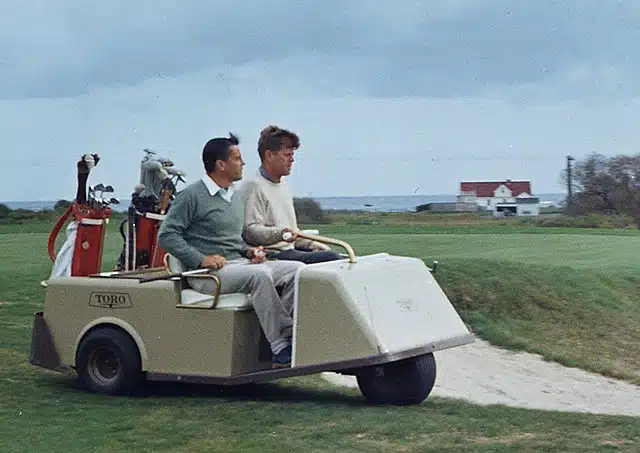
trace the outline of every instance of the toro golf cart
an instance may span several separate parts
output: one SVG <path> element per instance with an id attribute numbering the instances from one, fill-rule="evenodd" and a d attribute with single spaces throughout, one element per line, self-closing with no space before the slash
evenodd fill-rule
<path id="1" fill-rule="evenodd" d="M 328 371 L 356 376 L 362 393 L 371 402 L 393 404 L 420 404 L 429 394 L 437 377 L 433 352 L 473 342 L 473 337 L 434 278 L 430 269 L 419 259 L 381 253 L 357 257 L 350 245 L 342 241 L 317 235 L 303 234 L 307 238 L 344 247 L 347 252 L 342 260 L 306 265 L 297 274 L 291 367 L 272 369 L 270 349 L 251 304 L 249 294 L 220 294 L 219 279 L 205 270 L 185 271 L 176 259 L 166 254 L 164 267 L 49 279 L 43 311 L 35 314 L 30 359 L 31 364 L 58 371 L 75 370 L 81 383 L 89 390 L 109 394 L 129 392 L 142 380 L 151 380 L 236 385 Z M 189 286 L 190 280 L 203 278 L 216 280 L 219 292 L 214 295 L 198 293 Z"/>

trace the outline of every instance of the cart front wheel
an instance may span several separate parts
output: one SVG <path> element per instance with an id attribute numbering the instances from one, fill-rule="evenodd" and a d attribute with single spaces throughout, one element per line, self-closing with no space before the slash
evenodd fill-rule
<path id="1" fill-rule="evenodd" d="M 366 399 L 374 403 L 383 404 L 409 405 L 422 403 L 430 393 L 435 383 L 436 375 L 436 365 L 434 355 L 430 353 L 394 362 L 368 367 L 361 370 L 357 375 L 358 386 Z"/>
<path id="2" fill-rule="evenodd" d="M 79 379 L 82 385 L 89 390 L 99 393 L 110 394 L 125 393 L 132 390 L 140 380 L 141 374 L 141 362 L 137 346 L 127 334 L 118 329 L 106 327 L 91 331 L 82 341 L 78 349 L 76 365 Z"/>

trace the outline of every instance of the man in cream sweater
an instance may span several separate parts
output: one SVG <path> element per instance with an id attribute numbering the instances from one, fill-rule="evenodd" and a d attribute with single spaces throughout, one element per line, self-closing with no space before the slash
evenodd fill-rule
<path id="1" fill-rule="evenodd" d="M 298 136 L 294 133 L 276 126 L 268 126 L 261 131 L 258 147 L 258 151 L 261 161 L 261 166 L 254 178 L 245 182 L 240 189 L 245 203 L 245 218 L 243 237 L 247 243 L 256 246 L 263 246 L 269 251 L 271 259 L 300 261 L 307 264 L 342 259 L 341 255 L 333 251 L 324 244 L 297 237 L 298 226 L 293 201 L 293 195 L 282 178 L 290 174 L 295 152 L 301 145 Z M 283 233 L 292 233 L 288 240 L 283 240 Z"/>

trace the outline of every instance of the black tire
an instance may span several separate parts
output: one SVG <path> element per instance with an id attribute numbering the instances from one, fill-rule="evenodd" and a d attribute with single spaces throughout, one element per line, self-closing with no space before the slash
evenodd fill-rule
<path id="1" fill-rule="evenodd" d="M 436 375 L 436 363 L 433 354 L 429 353 L 394 362 L 364 368 L 357 375 L 358 385 L 362 393 L 368 401 L 379 404 L 409 405 L 422 403 L 430 393 L 435 383 Z"/>
<path id="2" fill-rule="evenodd" d="M 87 389 L 94 392 L 113 395 L 127 393 L 134 389 L 140 381 L 142 375 L 141 368 L 141 360 L 137 346 L 130 336 L 117 328 L 109 327 L 103 327 L 90 332 L 81 342 L 77 352 L 76 366 L 80 383 Z"/>

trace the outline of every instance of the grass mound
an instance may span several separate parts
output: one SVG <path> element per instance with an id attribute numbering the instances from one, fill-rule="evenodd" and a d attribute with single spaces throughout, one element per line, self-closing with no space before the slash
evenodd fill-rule
<path id="1" fill-rule="evenodd" d="M 437 278 L 461 316 L 479 336 L 499 346 L 541 354 L 545 358 L 570 366 L 581 368 L 640 384 L 640 344 L 637 340 L 640 329 L 640 305 L 636 296 L 640 293 L 640 278 L 629 275 L 608 275 L 592 269 L 575 269 L 568 266 L 547 267 L 540 265 L 527 265 L 478 260 L 451 259 L 441 268 Z"/>

